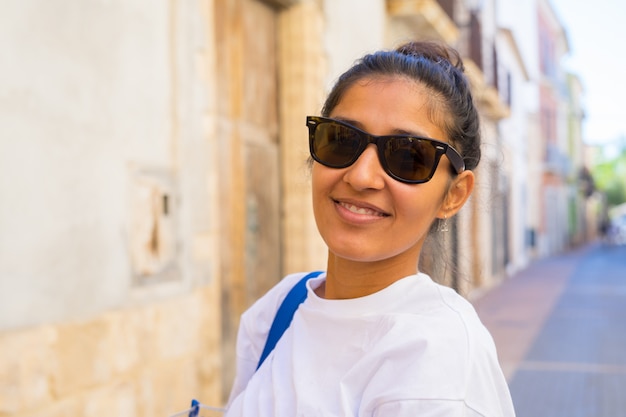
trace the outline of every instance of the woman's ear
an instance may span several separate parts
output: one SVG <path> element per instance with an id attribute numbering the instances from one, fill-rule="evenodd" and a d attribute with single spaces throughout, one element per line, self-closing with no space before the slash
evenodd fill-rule
<path id="1" fill-rule="evenodd" d="M 455 215 L 464 205 L 472 193 L 474 186 L 474 173 L 467 169 L 455 177 L 452 181 L 449 187 L 438 215 L 439 218 L 449 218 Z"/>

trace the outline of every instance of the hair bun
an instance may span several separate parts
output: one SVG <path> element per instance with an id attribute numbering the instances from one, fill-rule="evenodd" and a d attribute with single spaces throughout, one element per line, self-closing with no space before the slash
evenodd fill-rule
<path id="1" fill-rule="evenodd" d="M 404 44 L 396 48 L 395 51 L 406 56 L 422 57 L 434 62 L 438 62 L 445 61 L 461 71 L 464 71 L 464 67 L 461 59 L 457 51 L 445 44 L 441 43 L 425 41 L 412 41 Z"/>

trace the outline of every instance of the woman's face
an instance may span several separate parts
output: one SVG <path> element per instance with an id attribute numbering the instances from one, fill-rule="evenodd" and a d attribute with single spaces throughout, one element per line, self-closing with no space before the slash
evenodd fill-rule
<path id="1" fill-rule="evenodd" d="M 442 206 L 450 178 L 450 164 L 445 156 L 441 158 L 436 172 L 430 181 L 420 184 L 406 184 L 393 179 L 386 174 L 381 166 L 375 145 L 371 143 L 353 165 L 342 169 L 329 168 L 315 162 L 312 171 L 313 208 L 318 229 L 333 256 L 355 261 L 368 262 L 391 260 L 400 256 L 416 261 L 431 224 L 436 217 L 443 217 L 445 212 Z M 414 81 L 400 77 L 377 77 L 359 81 L 346 90 L 342 98 L 329 116 L 344 121 L 373 135 L 411 134 L 449 142 L 441 127 L 431 122 L 428 90 Z"/>

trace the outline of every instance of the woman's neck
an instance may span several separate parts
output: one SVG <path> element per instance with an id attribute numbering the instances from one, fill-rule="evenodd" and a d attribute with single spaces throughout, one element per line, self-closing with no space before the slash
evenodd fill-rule
<path id="1" fill-rule="evenodd" d="M 419 256 L 419 252 L 407 251 L 393 258 L 371 262 L 360 262 L 346 259 L 329 252 L 326 282 L 315 292 L 321 297 L 329 299 L 347 299 L 361 297 L 372 294 L 385 288 L 402 278 L 416 273 Z"/>

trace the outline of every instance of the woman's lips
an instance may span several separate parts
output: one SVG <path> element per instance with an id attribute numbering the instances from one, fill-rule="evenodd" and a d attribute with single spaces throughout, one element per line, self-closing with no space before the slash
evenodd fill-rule
<path id="1" fill-rule="evenodd" d="M 377 208 L 373 206 L 360 203 L 356 203 L 344 201 L 335 200 L 335 203 L 346 210 L 350 212 L 358 215 L 380 217 L 386 217 L 390 215 Z"/>

